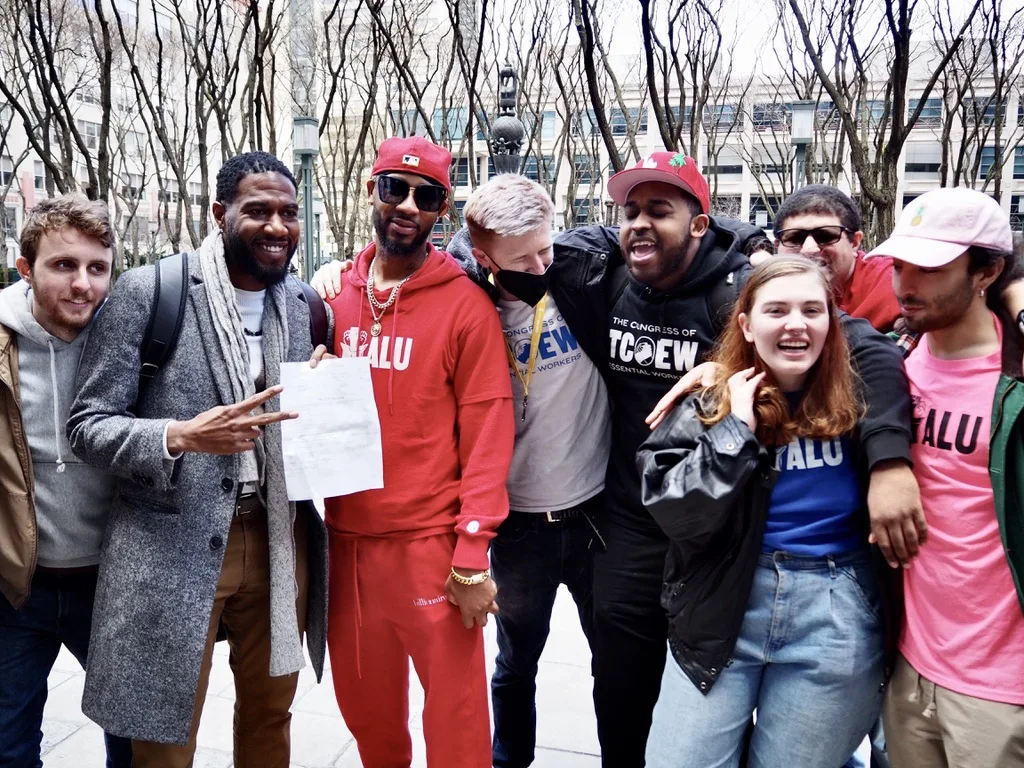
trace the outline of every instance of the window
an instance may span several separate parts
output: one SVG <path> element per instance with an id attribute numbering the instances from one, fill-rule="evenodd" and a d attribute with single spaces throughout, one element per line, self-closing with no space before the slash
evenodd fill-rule
<path id="1" fill-rule="evenodd" d="M 787 104 L 775 103 L 754 104 L 752 112 L 752 126 L 755 131 L 778 130 L 787 131 L 791 124 L 791 110 Z"/>
<path id="2" fill-rule="evenodd" d="M 676 125 L 682 124 L 685 128 L 691 125 L 693 113 L 693 109 L 692 105 L 685 105 L 681 115 L 679 106 L 677 105 L 670 108 Z"/>
<path id="3" fill-rule="evenodd" d="M 451 167 L 451 178 L 453 187 L 465 186 L 469 186 L 469 158 L 461 157 L 455 160 Z"/>
<path id="4" fill-rule="evenodd" d="M 13 162 L 11 156 L 2 156 L 0 159 L 0 186 L 7 187 L 7 185 L 11 184 L 14 176 Z"/>
<path id="5" fill-rule="evenodd" d="M 138 6 L 136 0 L 115 0 L 114 5 L 118 14 L 120 17 L 122 26 L 127 30 L 131 30 L 137 28 L 138 16 Z"/>
<path id="6" fill-rule="evenodd" d="M 646 134 L 648 130 L 648 108 L 629 108 L 627 113 L 620 108 L 614 108 L 611 112 L 611 128 L 613 135 L 620 136 L 629 135 L 631 127 L 635 135 Z"/>
<path id="7" fill-rule="evenodd" d="M 179 192 L 178 185 L 176 180 L 168 180 L 162 188 L 158 190 L 158 199 L 160 202 L 171 203 L 177 203 L 179 199 Z"/>
<path id="8" fill-rule="evenodd" d="M 524 160 L 522 169 L 522 173 L 526 178 L 539 183 L 552 183 L 555 168 L 553 155 L 544 155 L 538 168 L 538 158 L 534 155 L 528 155 Z M 541 171 L 543 171 L 543 181 L 542 178 Z"/>
<path id="9" fill-rule="evenodd" d="M 717 153 L 717 157 L 711 156 L 708 158 L 709 164 L 704 170 L 704 175 L 707 177 L 713 176 L 742 175 L 743 163 L 740 155 L 736 150 L 728 149 L 723 149 Z"/>
<path id="10" fill-rule="evenodd" d="M 92 86 L 87 86 L 83 85 L 74 91 L 74 99 L 81 103 L 95 105 L 99 105 L 100 101 L 97 89 Z"/>
<path id="11" fill-rule="evenodd" d="M 941 125 L 942 113 L 942 98 L 929 98 L 924 101 L 924 104 L 916 126 L 926 127 L 937 126 Z M 912 115 L 920 103 L 920 99 L 910 99 L 908 103 L 908 117 Z"/>
<path id="12" fill-rule="evenodd" d="M 550 110 L 542 112 L 540 138 L 545 139 L 553 139 L 555 136 L 556 113 Z M 533 112 L 525 111 L 521 117 L 523 123 L 526 129 L 527 136 L 533 136 L 537 128 L 537 116 Z"/>
<path id="13" fill-rule="evenodd" d="M 486 159 L 486 178 L 489 179 L 494 177 L 497 173 L 493 158 L 489 156 Z M 477 160 L 477 177 L 479 182 L 484 181 L 485 158 L 479 157 Z"/>
<path id="14" fill-rule="evenodd" d="M 46 189 L 46 183 L 48 175 L 46 171 L 45 165 L 41 160 L 36 160 L 34 163 L 34 188 L 38 191 L 42 191 Z"/>
<path id="15" fill-rule="evenodd" d="M 840 122 L 839 114 L 831 100 L 822 99 L 818 103 L 816 110 L 816 122 L 819 128 L 823 130 L 834 130 L 838 129 Z"/>
<path id="16" fill-rule="evenodd" d="M 469 112 L 468 108 L 458 107 L 459 108 L 435 109 L 433 116 L 433 130 L 439 141 L 446 139 L 457 141 L 463 139 L 468 121 Z"/>
<path id="17" fill-rule="evenodd" d="M 0 215 L 0 227 L 5 238 L 12 239 L 17 239 L 17 208 L 14 206 L 4 206 L 2 209 L 2 215 Z"/>
<path id="18" fill-rule="evenodd" d="M 707 128 L 723 128 L 728 129 L 734 127 L 738 127 L 742 125 L 742 115 L 737 104 L 721 104 L 717 105 L 706 105 L 704 113 L 704 123 Z"/>
<path id="19" fill-rule="evenodd" d="M 751 224 L 757 225 L 757 212 L 762 211 L 767 212 L 767 221 L 766 228 L 773 228 L 775 212 L 778 211 L 782 203 L 782 198 L 771 196 L 767 198 L 751 197 L 750 201 L 750 209 L 748 219 Z"/>
<path id="20" fill-rule="evenodd" d="M 124 140 L 124 150 L 126 155 L 136 157 L 144 155 L 145 141 L 145 137 L 139 132 L 130 130 L 125 133 Z"/>
<path id="21" fill-rule="evenodd" d="M 711 213 L 714 215 L 723 216 L 731 218 L 740 218 L 742 197 L 738 195 L 717 195 L 712 198 L 711 203 Z"/>
<path id="22" fill-rule="evenodd" d="M 1024 179 L 1024 147 L 1017 147 L 1015 152 L 1012 177 L 1016 180 L 1020 179 Z"/>
<path id="23" fill-rule="evenodd" d="M 555 136 L 555 131 L 556 113 L 553 111 L 544 111 L 542 119 L 542 139 L 553 139 Z"/>
<path id="24" fill-rule="evenodd" d="M 88 149 L 95 152 L 98 148 L 100 124 L 89 121 L 78 119 L 76 123 L 79 132 Z"/>
<path id="25" fill-rule="evenodd" d="M 572 115 L 572 129 L 573 135 L 582 137 L 591 136 L 595 136 L 599 134 L 596 118 L 593 110 L 586 110 L 585 112 Z"/>
<path id="26" fill-rule="evenodd" d="M 401 137 L 418 136 L 424 136 L 426 133 L 426 124 L 416 108 L 406 110 L 392 110 L 392 117 L 394 125 L 394 134 Z"/>
<path id="27" fill-rule="evenodd" d="M 143 194 L 142 181 L 141 175 L 137 174 L 128 174 L 128 183 L 122 186 L 122 196 L 127 199 L 132 200 L 140 200 Z"/>
<path id="28" fill-rule="evenodd" d="M 200 182 L 189 182 L 188 187 L 189 191 L 188 196 L 191 204 L 195 206 L 199 206 L 203 205 L 202 186 Z"/>
<path id="29" fill-rule="evenodd" d="M 573 170 L 577 183 L 582 184 L 594 184 L 600 177 L 600 173 L 597 159 L 589 155 L 575 155 L 573 161 Z"/>
<path id="30" fill-rule="evenodd" d="M 582 198 L 577 198 L 574 202 L 575 223 L 577 227 L 598 221 L 597 217 L 599 212 L 600 202 L 598 199 Z"/>
<path id="31" fill-rule="evenodd" d="M 1002 153 L 999 148 L 986 146 L 981 148 L 979 170 L 979 179 L 984 179 L 989 177 L 990 172 L 995 173 L 993 168 L 997 163 L 1001 165 L 1003 160 Z"/>
<path id="32" fill-rule="evenodd" d="M 1012 195 L 1010 203 L 1010 223 L 1013 230 L 1020 232 L 1024 232 L 1024 195 Z"/>
<path id="33" fill-rule="evenodd" d="M 999 104 L 993 97 L 981 99 L 969 98 L 963 98 L 962 104 L 968 123 L 974 124 L 979 123 L 986 125 L 992 125 L 995 121 L 998 110 L 1000 116 L 1005 115 L 1005 103 Z"/>
<path id="34" fill-rule="evenodd" d="M 935 178 L 940 170 L 942 150 L 939 144 L 916 144 L 912 143 L 907 145 L 907 153 L 905 167 L 905 171 L 908 177 L 925 178 Z"/>
<path id="35" fill-rule="evenodd" d="M 886 112 L 887 103 L 882 100 L 869 100 L 865 102 L 865 111 L 868 117 L 869 125 L 874 126 L 880 124 Z M 887 121 L 891 118 L 887 117 Z"/>
<path id="36" fill-rule="evenodd" d="M 487 138 L 487 124 L 486 120 L 491 119 L 485 112 L 481 111 L 480 119 L 475 119 L 474 122 L 476 127 L 475 138 L 477 141 L 486 142 Z"/>
<path id="37" fill-rule="evenodd" d="M 170 15 L 157 11 L 155 14 L 155 23 L 157 28 L 162 36 L 171 35 L 173 30 L 172 23 L 172 19 Z"/>

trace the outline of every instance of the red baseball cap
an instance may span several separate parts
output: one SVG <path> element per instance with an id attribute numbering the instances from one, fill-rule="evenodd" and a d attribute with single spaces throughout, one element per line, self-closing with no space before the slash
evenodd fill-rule
<path id="1" fill-rule="evenodd" d="M 666 151 L 653 152 L 646 158 L 638 161 L 633 167 L 614 174 L 608 181 L 607 188 L 612 199 L 619 207 L 624 205 L 630 191 L 638 184 L 655 181 L 670 184 L 678 187 L 698 200 L 703 213 L 709 213 L 710 205 L 710 190 L 694 159 L 681 153 Z"/>
<path id="2" fill-rule="evenodd" d="M 444 187 L 451 194 L 450 169 L 452 162 L 452 155 L 448 150 L 431 142 L 424 137 L 414 136 L 412 137 L 392 137 L 382 142 L 378 150 L 378 154 L 371 171 L 372 176 L 387 172 L 399 172 L 415 174 L 435 182 Z"/>

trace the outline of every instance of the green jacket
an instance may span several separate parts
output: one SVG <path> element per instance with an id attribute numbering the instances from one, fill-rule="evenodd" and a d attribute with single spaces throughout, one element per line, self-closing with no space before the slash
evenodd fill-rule
<path id="1" fill-rule="evenodd" d="M 1001 374 L 993 406 L 990 444 L 989 469 L 997 517 L 1004 548 L 1021 607 L 1024 613 L 1024 381 Z"/>
<path id="2" fill-rule="evenodd" d="M 996 513 L 1002 541 L 1022 612 L 1024 612 L 1024 382 L 1002 372 L 997 386 L 991 418 L 989 469 Z M 918 337 L 910 334 L 899 336 L 890 334 L 902 351 L 905 359 L 917 345 Z"/>

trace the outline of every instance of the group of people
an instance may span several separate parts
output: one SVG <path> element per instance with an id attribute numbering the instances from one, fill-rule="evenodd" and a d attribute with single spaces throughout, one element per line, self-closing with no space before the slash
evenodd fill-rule
<path id="1" fill-rule="evenodd" d="M 235 765 L 287 766 L 291 707 L 305 650 L 319 680 L 328 650 L 337 703 L 367 768 L 410 767 L 409 660 L 424 686 L 423 728 L 429 768 L 525 768 L 535 760 L 537 674 L 558 586 L 566 584 L 591 647 L 598 734 L 605 768 L 841 767 L 867 735 L 894 768 L 1024 766 L 1024 384 L 1024 290 L 1007 217 L 987 195 L 963 189 L 935 189 L 907 206 L 888 241 L 865 254 L 857 205 L 838 189 L 814 184 L 790 194 L 775 217 L 775 254 L 764 253 L 761 229 L 710 214 L 710 190 L 692 157 L 658 151 L 608 179 L 608 193 L 624 214 L 621 227 L 581 227 L 552 238 L 553 203 L 543 188 L 521 176 L 499 175 L 476 189 L 464 209 L 466 224 L 443 252 L 429 242 L 434 225 L 451 204 L 450 153 L 422 137 L 383 141 L 366 184 L 375 238 L 352 262 L 328 264 L 313 280 L 326 308 L 288 273 L 299 235 L 296 182 L 286 165 L 258 151 L 230 159 L 218 173 L 213 232 L 182 263 L 178 323 L 159 366 L 148 355 L 169 273 L 152 266 L 127 271 L 111 292 L 112 234 L 104 205 L 73 195 L 42 201 L 27 217 L 17 266 L 24 280 L 0 294 L 0 766 L 38 766 L 47 677 L 62 643 L 88 668 L 82 707 L 107 733 L 107 766 L 190 766 L 215 644 L 226 637 L 235 684 Z M 334 357 L 369 357 L 383 448 L 384 488 L 326 500 L 323 518 L 310 503 L 287 501 L 280 422 L 303 415 L 279 411 L 281 362 L 320 364 Z M 498 639 L 490 722 L 482 629 L 493 617 Z M 326 339 L 310 322 L 326 309 Z"/>

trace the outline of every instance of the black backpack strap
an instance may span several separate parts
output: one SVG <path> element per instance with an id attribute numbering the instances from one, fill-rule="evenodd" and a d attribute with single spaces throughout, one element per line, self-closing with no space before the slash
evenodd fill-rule
<path id="1" fill-rule="evenodd" d="M 318 346 L 327 344 L 328 334 L 328 319 L 325 304 L 317 292 L 310 285 L 298 279 L 297 281 L 301 289 L 300 297 L 306 302 L 309 311 L 311 339 L 314 349 Z"/>
<path id="2" fill-rule="evenodd" d="M 139 387 L 140 397 L 154 376 L 167 360 L 176 345 L 183 321 L 186 299 L 186 285 L 188 273 L 188 254 L 183 252 L 163 258 L 157 262 L 153 306 L 141 347 L 141 361 Z"/>

